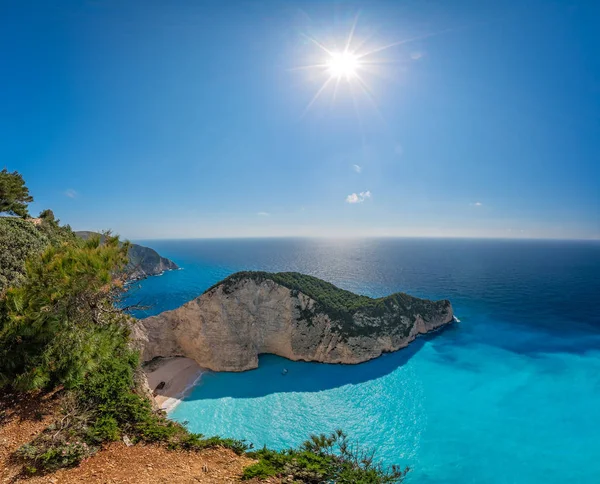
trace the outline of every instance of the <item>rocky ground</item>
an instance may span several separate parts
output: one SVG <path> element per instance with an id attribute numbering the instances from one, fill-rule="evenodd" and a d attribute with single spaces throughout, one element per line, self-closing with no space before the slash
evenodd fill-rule
<path id="1" fill-rule="evenodd" d="M 42 476 L 25 476 L 21 464 L 13 458 L 15 450 L 32 439 L 56 418 L 60 410 L 60 396 L 56 394 L 33 394 L 26 397 L 0 393 L 0 483 L 51 483 L 55 484 L 88 483 L 125 483 L 129 484 L 164 483 L 224 483 L 239 482 L 244 467 L 252 463 L 251 459 L 245 456 L 239 456 L 227 449 L 211 449 L 201 452 L 171 451 L 156 445 L 137 445 L 129 447 L 122 443 L 112 443 L 76 468 L 61 470 L 55 473 Z M 245 481 L 248 482 L 279 482 L 278 479 L 268 481 Z"/>

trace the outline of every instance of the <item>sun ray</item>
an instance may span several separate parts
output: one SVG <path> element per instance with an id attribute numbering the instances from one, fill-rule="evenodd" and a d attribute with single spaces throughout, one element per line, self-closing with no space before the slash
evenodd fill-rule
<path id="1" fill-rule="evenodd" d="M 344 52 L 349 52 L 349 51 L 355 31 L 357 24 L 359 16 L 359 13 L 357 13 L 354 19 L 354 21 L 348 37 L 348 38 Z"/>
<path id="2" fill-rule="evenodd" d="M 389 48 L 402 45 L 419 40 L 423 40 L 428 38 L 446 33 L 457 30 L 458 29 L 446 29 L 444 30 L 410 38 L 395 42 L 379 47 L 373 49 L 364 53 L 357 54 L 357 58 L 361 59 L 369 55 L 389 49 Z"/>
<path id="3" fill-rule="evenodd" d="M 341 81 L 341 77 L 338 77 L 335 84 L 333 93 L 332 102 L 332 106 L 336 100 L 338 88 Z"/>
<path id="4" fill-rule="evenodd" d="M 312 37 L 306 34 L 302 34 L 304 33 L 300 34 L 312 42 L 320 48 L 325 52 L 330 55 L 332 54 L 332 51 L 331 51 L 318 41 Z"/>
<path id="5" fill-rule="evenodd" d="M 309 103 L 305 109 L 303 113 L 303 116 L 309 111 L 311 107 L 321 94 L 326 88 L 329 83 L 334 79 L 333 77 L 329 77 L 324 83 Z"/>
<path id="6" fill-rule="evenodd" d="M 361 77 L 357 76 L 358 85 L 369 100 L 372 103 L 373 107 L 379 118 L 385 125 L 385 119 L 381 111 L 374 95 L 371 90 Z"/>

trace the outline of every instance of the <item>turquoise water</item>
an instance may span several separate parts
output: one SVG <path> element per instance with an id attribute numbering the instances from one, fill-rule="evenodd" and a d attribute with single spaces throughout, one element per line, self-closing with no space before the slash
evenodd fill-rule
<path id="1" fill-rule="evenodd" d="M 161 241 L 145 242 L 181 265 L 183 270 L 146 280 L 130 297 L 153 305 L 148 315 L 175 307 L 197 295 L 225 275 L 240 269 L 296 270 L 316 275 L 347 289 L 374 296 L 401 290 L 418 296 L 451 299 L 461 322 L 437 333 L 420 338 L 408 348 L 361 365 L 347 366 L 292 362 L 272 355 L 261 356 L 259 369 L 243 373 L 207 373 L 188 398 L 170 414 L 172 419 L 189 422 L 189 429 L 203 433 L 243 438 L 256 445 L 283 448 L 298 444 L 311 432 L 325 432 L 341 427 L 364 445 L 375 449 L 381 461 L 411 466 L 410 483 L 600 483 L 600 320 L 597 312 L 600 292 L 600 243 L 569 242 L 379 239 L 353 241 L 272 239 L 268 240 L 191 241 Z"/>

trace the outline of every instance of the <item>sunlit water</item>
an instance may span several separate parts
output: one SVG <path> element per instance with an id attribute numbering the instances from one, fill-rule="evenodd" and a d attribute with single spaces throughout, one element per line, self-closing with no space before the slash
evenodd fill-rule
<path id="1" fill-rule="evenodd" d="M 187 421 L 191 431 L 242 438 L 256 445 L 283 448 L 299 444 L 312 432 L 327 432 L 340 427 L 364 445 L 376 449 L 378 457 L 388 464 L 397 463 L 412 467 L 410 483 L 599 483 L 600 473 L 600 244 L 589 242 L 432 240 L 403 239 L 339 240 L 259 240 L 199 241 L 145 241 L 184 269 L 145 280 L 130 299 L 153 305 L 147 315 L 180 306 L 225 276 L 238 270 L 299 271 L 320 277 L 350 290 L 376 297 L 401 290 L 420 297 L 451 299 L 461 322 L 435 334 L 420 338 L 406 349 L 357 366 L 347 366 L 292 362 L 268 354 L 261 357 L 258 370 L 242 373 L 206 373 L 189 397 L 169 415 L 177 421 Z"/>

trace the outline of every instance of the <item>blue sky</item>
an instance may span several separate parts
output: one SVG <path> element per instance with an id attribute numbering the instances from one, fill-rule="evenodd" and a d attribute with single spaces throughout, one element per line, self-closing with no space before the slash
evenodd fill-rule
<path id="1" fill-rule="evenodd" d="M 600 238 L 600 6 L 599 2 L 485 1 L 294 2 L 290 1 L 48 1 L 4 0 L 0 3 L 0 164 L 23 173 L 35 198 L 32 213 L 48 207 L 75 229 L 111 229 L 128 238 L 283 236 L 446 236 Z M 342 49 L 357 18 L 352 46 L 360 54 L 394 43 L 398 44 L 364 57 L 359 71 L 367 92 L 354 80 L 341 79 L 334 100 L 332 81 L 307 110 L 312 98 L 331 75 L 326 68 L 297 68 L 325 62 L 329 55 L 309 39 L 315 39 L 332 52 Z"/>

